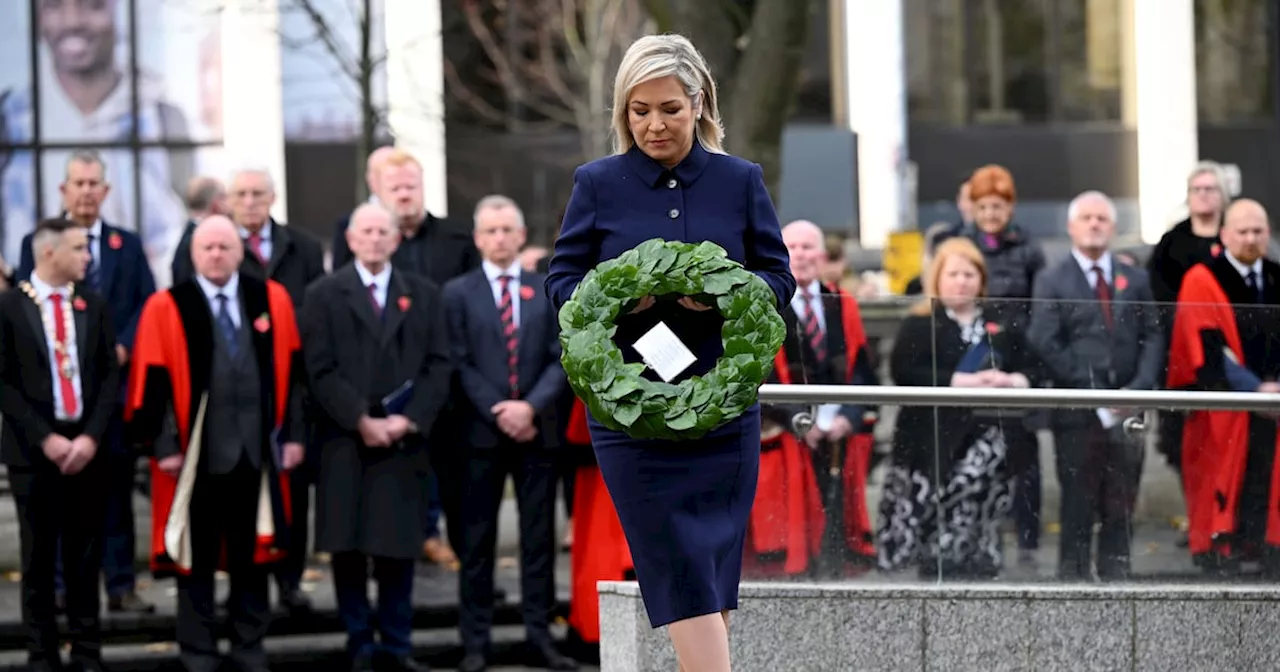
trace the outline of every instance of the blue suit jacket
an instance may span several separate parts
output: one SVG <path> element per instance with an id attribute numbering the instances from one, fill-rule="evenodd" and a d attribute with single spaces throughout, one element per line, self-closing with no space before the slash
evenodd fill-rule
<path id="1" fill-rule="evenodd" d="M 109 315 L 119 343 L 131 351 L 139 315 L 145 302 L 156 290 L 154 278 L 140 240 L 136 234 L 103 222 L 102 240 L 97 241 L 100 249 L 99 276 L 101 285 L 97 290 L 107 301 Z M 28 234 L 22 241 L 20 262 L 15 280 L 29 279 L 34 267 L 34 260 L 31 246 L 32 234 Z M 119 248 L 111 246 L 112 236 L 119 236 Z"/>
<path id="2" fill-rule="evenodd" d="M 667 169 L 634 147 L 627 153 L 603 158 L 579 167 L 574 174 L 575 183 L 545 282 L 548 294 L 557 309 L 566 303 L 587 272 L 599 263 L 615 257 L 651 238 L 697 243 L 708 240 L 724 248 L 730 257 L 763 279 L 774 290 L 779 311 L 793 298 L 797 286 L 790 272 L 788 251 L 782 241 L 779 223 L 759 165 L 729 155 L 709 153 L 697 141 L 689 155 L 673 169 Z M 716 311 L 693 313 L 667 301 L 641 313 L 619 317 L 615 337 L 627 361 L 640 360 L 629 345 L 659 321 L 664 321 L 699 358 L 682 377 L 707 373 L 723 352 L 719 328 L 724 322 Z"/>
<path id="3" fill-rule="evenodd" d="M 491 447 L 497 445 L 503 437 L 490 410 L 492 406 L 507 398 L 508 365 L 500 315 L 487 278 L 481 267 L 452 280 L 445 285 L 443 295 L 448 319 L 452 354 L 464 395 L 470 401 L 469 408 L 463 409 L 468 417 L 466 432 L 472 447 Z M 513 300 L 519 301 L 518 352 L 517 372 L 520 397 L 532 405 L 541 420 L 539 445 L 553 446 L 558 443 L 557 402 L 567 384 L 560 360 L 559 328 L 555 313 L 542 288 L 543 278 L 540 274 L 525 272 L 519 278 L 521 291 L 532 290 L 531 297 L 513 296 Z"/>

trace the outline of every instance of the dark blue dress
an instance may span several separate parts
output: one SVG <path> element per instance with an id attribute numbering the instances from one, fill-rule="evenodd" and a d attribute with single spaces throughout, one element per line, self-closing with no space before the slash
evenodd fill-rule
<path id="1" fill-rule="evenodd" d="M 591 437 L 601 472 L 624 529 L 652 627 L 737 607 L 745 531 L 756 491 L 760 444 L 759 405 L 696 442 L 638 441 L 590 420 Z M 791 300 L 796 288 L 777 218 L 758 165 L 732 156 L 709 153 L 698 144 L 677 167 L 668 170 L 636 149 L 588 163 L 575 171 L 575 184 L 544 286 L 557 308 L 566 303 L 586 273 L 599 262 L 611 259 L 651 238 L 690 242 L 713 241 L 768 283 L 777 296 L 779 308 Z M 619 318 L 615 338 L 628 362 L 640 359 L 629 345 L 659 321 L 664 321 L 699 358 L 681 378 L 708 372 L 723 351 L 719 334 L 723 321 L 716 311 L 691 312 L 667 300 L 643 312 Z"/>

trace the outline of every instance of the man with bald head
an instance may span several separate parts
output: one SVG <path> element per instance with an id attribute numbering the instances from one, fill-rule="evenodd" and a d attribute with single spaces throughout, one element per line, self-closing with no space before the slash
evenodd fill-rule
<path id="1" fill-rule="evenodd" d="M 1146 271 L 1121 262 L 1110 250 L 1117 223 L 1116 209 L 1110 198 L 1096 190 L 1079 194 L 1068 206 L 1067 232 L 1074 246 L 1069 256 L 1040 274 L 1034 284 L 1030 323 L 1025 336 L 1030 347 L 1045 365 L 1055 388 L 1154 390 L 1159 384 L 1165 344 Z M 1111 409 L 1055 409 L 1052 414 L 1057 475 L 1062 488 L 1058 570 L 1060 580 L 1126 579 L 1130 572 L 1132 520 L 1142 465 L 1143 446 L 1124 434 L 1122 422 L 1124 414 Z M 1095 521 L 1100 523 L 1095 564 L 1093 547 Z"/>
<path id="2" fill-rule="evenodd" d="M 314 432 L 319 446 L 321 467 L 317 483 L 316 550 L 331 554 L 334 586 L 353 670 L 370 670 L 375 653 L 386 653 L 386 669 L 413 671 L 421 668 L 412 658 L 412 593 L 414 568 L 425 540 L 427 479 L 431 471 L 427 439 L 449 394 L 452 372 L 443 303 L 438 286 L 423 277 L 401 270 L 392 261 L 401 234 L 390 213 L 375 203 L 357 207 L 345 235 L 355 260 L 309 287 L 301 318 L 310 393 L 316 407 Z M 368 596 L 369 570 L 379 585 L 375 620 Z"/>
<path id="3" fill-rule="evenodd" d="M 296 319 L 287 291 L 279 283 L 239 272 L 245 249 L 236 225 L 224 215 L 205 218 L 194 230 L 190 244 L 195 277 L 153 296 L 143 309 L 132 363 L 126 416 L 133 440 L 152 449 L 152 571 L 156 576 L 178 575 L 178 640 L 184 667 L 193 672 L 212 672 L 220 667 L 214 596 L 214 571 L 224 569 L 230 574 L 232 587 L 228 604 L 232 662 L 244 670 L 264 671 L 268 668 L 262 642 L 269 619 L 266 564 L 281 559 L 290 522 L 284 500 L 288 493 L 288 474 L 302 463 L 304 430 L 301 406 L 303 375 Z"/>
<path id="4" fill-rule="evenodd" d="M 877 409 L 868 406 L 832 404 L 821 406 L 814 425 L 802 435 L 793 435 L 792 417 L 806 407 L 794 405 L 763 406 L 761 479 L 748 540 L 748 565 L 760 572 L 837 576 L 852 568 L 866 568 L 876 559 L 866 498 L 866 481 Z M 857 303 L 846 291 L 822 283 L 820 277 L 826 257 L 823 231 L 818 225 L 805 219 L 791 222 L 781 229 L 798 290 L 783 315 L 788 334 L 776 358 L 770 382 L 785 384 L 843 384 L 878 385 Z M 787 495 L 804 491 L 803 504 Z M 788 534 L 802 528 L 805 534 Z"/>
<path id="5" fill-rule="evenodd" d="M 1227 208 L 1220 234 L 1222 245 L 1211 260 L 1194 266 L 1185 276 L 1178 295 L 1168 366 L 1168 387 L 1175 389 L 1210 389 L 1272 393 L 1280 392 L 1280 348 L 1275 347 L 1275 334 L 1280 333 L 1280 266 L 1265 257 L 1271 231 L 1266 210 L 1253 199 L 1240 199 Z M 1277 464 L 1277 426 L 1274 418 L 1233 411 L 1198 411 L 1187 414 L 1183 431 L 1182 465 L 1189 522 L 1189 547 L 1196 561 L 1208 571 L 1235 573 L 1242 562 L 1261 561 L 1265 572 L 1272 576 L 1280 575 L 1280 507 L 1276 507 L 1273 474 Z"/>

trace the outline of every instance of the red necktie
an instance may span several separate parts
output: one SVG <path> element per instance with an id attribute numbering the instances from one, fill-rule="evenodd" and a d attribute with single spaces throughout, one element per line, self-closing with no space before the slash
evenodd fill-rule
<path id="1" fill-rule="evenodd" d="M 804 331 L 806 339 L 812 350 L 818 363 L 823 363 L 826 359 L 826 350 L 825 333 L 820 324 L 812 304 L 813 296 L 807 289 L 801 289 L 801 296 L 805 306 L 804 324 Z"/>
<path id="2" fill-rule="evenodd" d="M 504 275 L 499 277 L 500 283 L 500 293 L 498 307 L 500 313 L 507 352 L 509 389 L 511 398 L 519 398 L 518 375 L 518 339 L 517 330 L 514 320 L 512 298 L 509 289 L 510 276 Z"/>
<path id="3" fill-rule="evenodd" d="M 1095 287 L 1096 293 L 1103 315 L 1107 330 L 1109 331 L 1113 329 L 1113 315 L 1111 303 L 1112 296 L 1103 271 L 1098 265 L 1094 265 L 1092 269 L 1096 277 L 1096 283 Z"/>
<path id="4" fill-rule="evenodd" d="M 69 418 L 75 418 L 78 406 L 71 377 L 72 373 L 71 363 L 69 359 L 64 315 L 62 309 L 62 296 L 55 292 L 49 296 L 52 303 L 55 347 L 55 362 L 59 374 L 58 378 L 61 392 L 64 414 Z"/>
<path id="5" fill-rule="evenodd" d="M 266 262 L 261 249 L 262 237 L 260 233 L 251 233 L 248 237 L 248 242 L 251 250 L 260 263 L 266 264 Z"/>
<path id="6" fill-rule="evenodd" d="M 369 296 L 375 315 L 381 318 L 383 313 L 383 309 L 377 298 L 377 287 L 376 283 L 369 283 L 368 288 Z"/>

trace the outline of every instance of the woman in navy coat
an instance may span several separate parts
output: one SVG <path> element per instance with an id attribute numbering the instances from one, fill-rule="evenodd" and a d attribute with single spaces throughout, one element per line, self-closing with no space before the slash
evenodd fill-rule
<path id="1" fill-rule="evenodd" d="M 772 287 L 780 309 L 792 299 L 796 288 L 777 218 L 758 165 L 725 154 L 714 82 L 703 58 L 687 39 L 673 34 L 637 39 L 624 56 L 615 80 L 613 109 L 614 155 L 585 164 L 575 171 L 575 183 L 544 285 L 557 308 L 567 302 L 587 271 L 651 238 L 689 242 L 713 241 Z M 590 420 L 591 437 L 602 474 L 624 528 L 651 626 L 667 625 L 682 668 L 699 672 L 729 671 L 728 611 L 737 607 L 745 529 L 755 495 L 760 447 L 759 405 L 699 440 L 684 442 L 636 440 Z M 630 345 L 659 321 L 665 322 L 699 358 L 680 378 L 708 373 L 722 353 L 720 314 L 690 298 L 646 297 L 617 322 L 616 340 L 628 362 L 640 360 Z"/>

